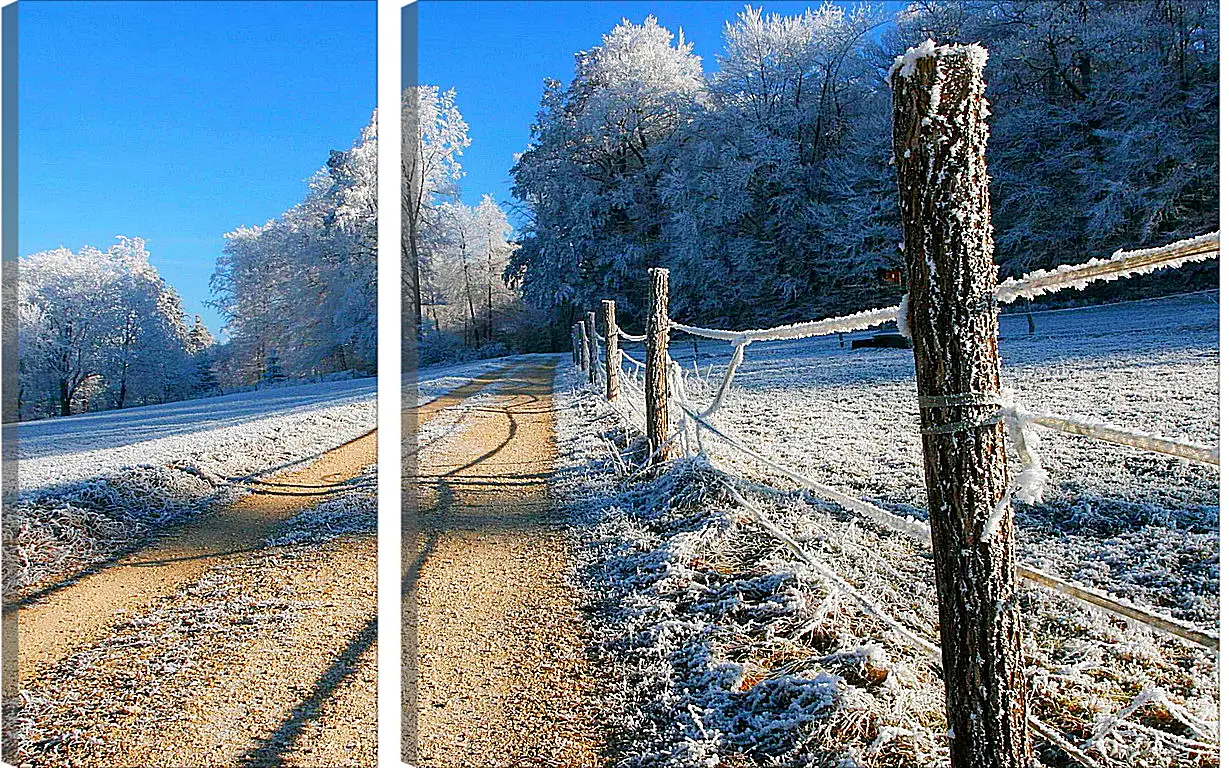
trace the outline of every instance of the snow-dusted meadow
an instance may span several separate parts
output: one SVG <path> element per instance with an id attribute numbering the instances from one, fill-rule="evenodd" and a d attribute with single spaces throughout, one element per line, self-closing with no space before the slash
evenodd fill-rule
<path id="1" fill-rule="evenodd" d="M 599 635 L 630 705 L 615 713 L 631 736 L 622 765 L 713 765 L 720 755 L 745 752 L 786 765 L 929 765 L 945 761 L 942 686 L 929 658 L 887 621 L 931 643 L 939 637 L 932 565 L 924 545 L 796 490 L 794 483 L 710 438 L 704 442 L 714 463 L 740 478 L 782 489 L 777 495 L 746 485 L 739 489 L 774 524 L 816 556 L 830 572 L 807 565 L 738 506 L 704 460 L 685 462 L 661 479 L 622 475 L 638 455 L 638 434 L 625 417 L 591 395 L 576 394 L 560 414 L 560 476 L 556 488 L 586 521 L 585 575 L 602 619 Z M 1016 504 L 1020 561 L 1162 613 L 1217 631 L 1219 474 L 1215 468 L 1059 433 L 1041 432 L 1038 454 L 1050 477 L 1042 504 Z M 911 350 L 849 348 L 849 336 L 753 344 L 715 423 L 769 458 L 841 491 L 906 516 L 926 517 Z M 1021 594 L 1033 714 L 1101 765 L 1216 765 L 1216 656 L 1030 586 Z M 1211 445 L 1218 443 L 1218 295 L 1211 292 L 1103 307 L 1037 312 L 1032 336 L 1023 315 L 1001 316 L 1005 384 L 1027 408 L 1077 415 Z M 670 354 L 687 370 L 692 401 L 707 404 L 732 348 L 675 333 Z M 1046 765 L 1071 764 L 1043 739 L 1035 746 Z M 575 389 L 576 377 L 565 371 L 559 385 Z"/>
<path id="2" fill-rule="evenodd" d="M 1060 433 L 1039 430 L 1039 456 L 1050 477 L 1042 504 L 1018 506 L 1022 560 L 1210 626 L 1217 625 L 1217 544 L 1219 473 L 1216 468 Z M 926 517 L 912 351 L 840 348 L 838 339 L 823 337 L 799 342 L 753 345 L 716 422 L 776 461 L 845 492 L 897 512 Z M 1004 361 L 1004 384 L 1027 409 L 1076 415 L 1214 446 L 1219 440 L 1217 294 L 1201 293 L 1176 298 L 1034 313 L 1036 332 L 1029 336 L 1024 315 L 1001 315 L 1001 351 Z M 715 450 L 750 476 L 759 477 L 764 469 L 716 445 Z M 673 354 L 686 366 L 688 344 L 682 342 Z M 724 363 L 723 349 L 709 345 L 700 348 Z M 703 356 L 695 367 L 705 374 Z"/>
<path id="3" fill-rule="evenodd" d="M 369 378 L 273 389 L 27 423 L 18 425 L 18 502 L 6 511 L 4 522 L 6 589 L 20 593 L 53 579 L 65 577 L 142 541 L 152 530 L 243 492 L 243 478 L 296 466 L 376 428 L 376 380 Z"/>
<path id="4" fill-rule="evenodd" d="M 308 385 L 281 387 L 223 396 L 23 423 L 18 426 L 19 488 L 24 498 L 135 466 L 189 462 L 205 473 L 232 478 L 307 458 L 371 431 L 375 424 L 376 378 L 366 378 Z"/>

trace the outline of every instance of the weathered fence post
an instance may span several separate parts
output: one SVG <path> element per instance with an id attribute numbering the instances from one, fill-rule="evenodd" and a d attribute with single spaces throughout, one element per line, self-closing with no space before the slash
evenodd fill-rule
<path id="1" fill-rule="evenodd" d="M 575 333 L 578 339 L 578 352 L 581 372 L 587 370 L 588 359 L 587 340 L 584 333 L 584 328 L 583 321 L 578 321 L 573 327 Z"/>
<path id="2" fill-rule="evenodd" d="M 588 333 L 589 345 L 589 380 L 591 384 L 596 384 L 598 380 L 598 364 L 599 360 L 598 349 L 598 336 L 596 326 L 596 313 L 591 311 L 586 314 L 586 324 Z"/>
<path id="3" fill-rule="evenodd" d="M 669 271 L 664 268 L 650 268 L 649 274 L 648 311 L 646 322 L 646 365 L 644 386 L 646 401 L 646 430 L 652 462 L 662 462 L 672 457 L 672 452 L 668 445 L 669 400 L 668 381 L 669 371 L 668 348 L 669 341 L 668 286 Z"/>
<path id="4" fill-rule="evenodd" d="M 614 300 L 602 300 L 604 315 L 606 346 L 606 396 L 608 401 L 616 401 L 618 394 L 619 357 L 618 336 Z"/>
<path id="5" fill-rule="evenodd" d="M 571 327 L 572 359 L 572 362 L 574 366 L 579 364 L 578 347 L 578 340 L 575 325 Z"/>
<path id="6" fill-rule="evenodd" d="M 890 73 L 894 104 L 893 133 L 909 290 L 908 323 L 914 346 L 925 471 L 939 602 L 940 629 L 952 763 L 955 768 L 1022 768 L 1031 764 L 1019 614 L 1015 600 L 1014 524 L 1010 507 L 1003 424 L 997 418 L 1001 366 L 997 345 L 997 309 L 986 159 L 988 131 L 983 72 L 987 53 L 979 45 L 936 47 L 928 42 L 897 59 Z"/>

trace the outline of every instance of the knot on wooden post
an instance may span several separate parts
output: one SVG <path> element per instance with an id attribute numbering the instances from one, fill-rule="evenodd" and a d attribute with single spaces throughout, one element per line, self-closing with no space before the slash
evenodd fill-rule
<path id="1" fill-rule="evenodd" d="M 669 406 L 669 374 L 668 353 L 670 322 L 668 311 L 669 288 L 668 283 L 669 271 L 664 268 L 649 268 L 648 305 L 645 346 L 646 350 L 645 390 L 646 406 L 646 433 L 648 437 L 651 462 L 659 463 L 674 457 L 668 438 Z"/>
<path id="2" fill-rule="evenodd" d="M 1000 390 L 1000 361 L 997 346 L 997 304 L 985 301 L 996 288 L 986 154 L 989 111 L 984 97 L 986 50 L 976 45 L 937 46 L 930 40 L 897 58 L 888 75 L 893 93 L 893 138 L 908 285 L 907 326 L 913 342 L 921 411 L 922 444 L 934 553 L 952 765 L 958 768 L 1022 768 L 1030 764 L 1020 620 L 1015 598 L 1014 530 L 1011 515 L 1000 505 L 1008 491 L 1004 430 L 995 400 Z"/>

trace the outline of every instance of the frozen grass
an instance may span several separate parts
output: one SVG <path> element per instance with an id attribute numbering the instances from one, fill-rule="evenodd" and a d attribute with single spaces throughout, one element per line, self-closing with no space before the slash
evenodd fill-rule
<path id="1" fill-rule="evenodd" d="M 1219 473 L 1216 468 L 1041 429 L 1039 455 L 1051 478 L 1042 504 L 1017 506 L 1021 560 L 1208 627 L 1217 626 Z M 715 422 L 774 460 L 847 493 L 905 514 L 926 517 L 912 353 L 908 350 L 840 348 L 836 339 L 753 345 Z M 1217 295 L 1206 294 L 1085 309 L 1036 313 L 1037 334 L 1029 337 L 1023 315 L 1002 316 L 1004 383 L 1026 408 L 1076 415 L 1213 445 L 1219 440 Z M 747 477 L 769 480 L 763 468 L 718 445 L 715 453 Z M 725 346 L 701 343 L 696 369 L 706 378 L 706 361 L 724 365 Z M 690 367 L 694 347 L 683 341 L 672 348 L 681 365 Z M 704 402 L 704 385 L 692 395 Z"/>
<path id="2" fill-rule="evenodd" d="M 25 423 L 18 426 L 18 481 L 23 498 L 134 466 L 188 461 L 220 476 L 235 476 L 257 471 L 266 455 L 270 465 L 314 454 L 324 445 L 336 445 L 369 431 L 375 424 L 376 379 L 370 378 L 282 388 Z M 250 454 L 255 448 L 265 452 L 272 448 L 275 453 L 262 455 L 256 462 Z"/>
<path id="3" fill-rule="evenodd" d="M 591 394 L 574 394 L 559 414 L 560 470 L 555 490 L 571 502 L 585 543 L 582 577 L 592 590 L 599 644 L 614 671 L 619 765 L 940 765 L 946 754 L 942 685 L 928 658 L 771 538 L 728 496 L 705 461 L 682 462 L 662 477 L 633 474 L 644 449 L 634 428 Z M 1044 504 L 1018 507 L 1021 559 L 1207 627 L 1218 627 L 1217 470 L 1066 435 L 1042 433 L 1041 457 L 1053 480 Z M 1033 713 L 1106 766 L 1216 766 L 1217 686 L 1215 657 L 1030 587 L 1021 593 Z M 926 516 L 910 351 L 848 350 L 834 338 L 753 346 L 717 422 L 771 457 L 841 490 L 905 514 Z M 1218 437 L 1216 295 L 1198 295 L 1109 307 L 1036 313 L 1037 333 L 1029 337 L 1023 316 L 1002 317 L 1005 381 L 1026 405 L 1215 444 Z M 715 461 L 753 483 L 743 489 L 768 517 L 895 621 L 933 643 L 939 638 L 932 564 L 921 544 L 803 494 L 765 489 L 759 482 L 789 490 L 791 484 L 709 442 Z M 677 339 L 671 353 L 689 371 L 693 400 L 704 403 L 730 352 L 727 344 L 693 344 Z M 1046 765 L 1069 766 L 1070 759 L 1038 740 L 1037 755 Z M 574 375 L 565 370 L 558 383 L 563 392 L 575 389 Z"/>
<path id="4" fill-rule="evenodd" d="M 373 464 L 364 468 L 361 473 L 348 481 L 344 490 L 325 501 L 291 518 L 280 525 L 266 541 L 266 545 L 273 547 L 294 544 L 320 544 L 345 535 L 362 534 L 375 534 L 377 530 L 377 465 Z"/>
<path id="5" fill-rule="evenodd" d="M 5 511 L 3 559 L 5 596 L 17 599 L 42 585 L 69 576 L 145 541 L 155 530 L 243 492 L 243 478 L 296 466 L 375 428 L 376 407 L 374 378 L 257 392 L 23 424 L 19 432 L 19 499 Z"/>

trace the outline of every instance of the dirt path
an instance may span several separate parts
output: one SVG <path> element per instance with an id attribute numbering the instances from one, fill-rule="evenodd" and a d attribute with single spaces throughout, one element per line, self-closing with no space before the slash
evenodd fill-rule
<path id="1" fill-rule="evenodd" d="M 15 745 L 32 764 L 155 766 L 266 764 L 333 766 L 375 764 L 375 681 L 376 544 L 374 531 L 306 545 L 263 546 L 275 526 L 302 511 L 355 491 L 355 482 L 374 483 L 374 475 L 359 476 L 376 458 L 375 432 L 325 453 L 311 464 L 247 482 L 249 494 L 224 508 L 201 515 L 149 547 L 23 606 L 18 612 L 20 686 L 26 703 L 6 713 L 6 759 Z"/>
<path id="2" fill-rule="evenodd" d="M 567 533 L 553 515 L 546 484 L 554 468 L 553 363 L 527 363 L 483 378 L 501 383 L 497 394 L 469 410 L 464 429 L 418 457 L 420 512 L 412 526 L 418 534 L 408 541 L 406 585 L 416 607 L 417 664 L 416 723 L 418 765 L 427 768 L 494 766 L 597 766 L 600 741 L 595 725 L 596 702 L 584 652 L 583 625 L 576 594 L 567 577 L 572 557 Z M 468 393 L 456 392 L 451 399 L 454 406 Z"/>

